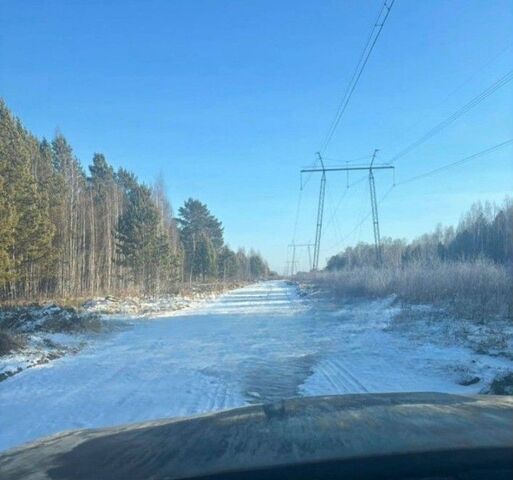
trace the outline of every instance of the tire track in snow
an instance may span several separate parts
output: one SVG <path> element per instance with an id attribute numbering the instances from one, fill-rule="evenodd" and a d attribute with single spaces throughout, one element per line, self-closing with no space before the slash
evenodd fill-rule
<path id="1" fill-rule="evenodd" d="M 317 367 L 319 374 L 322 375 L 329 386 L 332 393 L 363 393 L 368 392 L 368 390 L 361 381 L 356 378 L 342 363 L 341 361 L 333 360 L 323 360 Z"/>
<path id="2" fill-rule="evenodd" d="M 364 386 L 362 382 L 361 383 L 355 375 L 354 375 L 339 361 L 340 362 L 336 362 L 336 364 L 340 372 L 346 375 L 346 379 L 347 378 L 351 379 L 355 386 L 356 386 L 360 389 L 359 391 L 368 393 L 366 392 L 370 391 Z"/>

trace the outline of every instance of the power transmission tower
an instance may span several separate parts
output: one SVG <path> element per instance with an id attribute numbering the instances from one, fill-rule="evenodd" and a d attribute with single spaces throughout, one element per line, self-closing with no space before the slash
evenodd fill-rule
<path id="1" fill-rule="evenodd" d="M 292 249 L 292 253 L 291 270 L 291 275 L 293 275 L 298 272 L 297 271 L 296 250 L 297 247 L 300 247 L 307 248 L 309 261 L 309 267 L 310 271 L 312 268 L 311 247 L 315 245 L 311 243 L 306 243 L 300 244 L 296 243 L 292 243 L 287 246 Z"/>
<path id="2" fill-rule="evenodd" d="M 285 267 L 284 270 L 284 276 L 291 276 L 293 271 L 292 262 L 290 261 L 286 261 Z"/>
<path id="3" fill-rule="evenodd" d="M 373 226 L 374 239 L 375 243 L 376 259 L 377 264 L 381 265 L 382 261 L 381 246 L 379 223 L 377 200 L 376 196 L 374 175 L 373 172 L 373 164 L 378 150 L 376 149 L 373 154 L 373 155 L 369 169 L 369 185 L 371 201 L 372 218 Z"/>
<path id="4" fill-rule="evenodd" d="M 313 269 L 314 271 L 318 270 L 319 257 L 320 251 L 320 243 L 321 239 L 322 227 L 324 204 L 325 197 L 326 179 L 326 172 L 321 154 L 317 151 L 318 158 L 322 167 L 320 171 L 322 172 L 321 177 L 318 206 L 316 228 L 314 250 Z"/>
<path id="5" fill-rule="evenodd" d="M 295 244 L 292 245 L 293 249 L 291 265 L 291 276 L 293 276 L 295 272 L 296 268 L 296 260 L 295 258 L 296 248 Z"/>
<path id="6" fill-rule="evenodd" d="M 381 264 L 381 246 L 379 224 L 378 211 L 375 186 L 374 173 L 377 170 L 394 170 L 395 167 L 391 165 L 374 165 L 374 161 L 377 153 L 376 149 L 370 165 L 366 166 L 327 167 L 323 164 L 322 157 L 318 154 L 321 164 L 321 168 L 305 168 L 300 170 L 300 174 L 307 173 L 321 172 L 321 183 L 318 206 L 315 243 L 314 255 L 313 270 L 317 270 L 319 261 L 320 245 L 322 229 L 322 223 L 324 204 L 324 200 L 326 180 L 326 172 L 345 171 L 345 172 L 356 171 L 360 171 L 364 170 L 369 172 L 369 179 L 374 235 L 376 254 L 376 261 Z"/>

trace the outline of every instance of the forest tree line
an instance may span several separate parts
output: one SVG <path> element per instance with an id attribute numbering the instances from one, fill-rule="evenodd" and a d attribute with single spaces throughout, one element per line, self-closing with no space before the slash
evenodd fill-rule
<path id="1" fill-rule="evenodd" d="M 176 219 L 161 177 L 151 187 L 139 181 L 134 174 L 122 168 L 115 171 L 102 154 L 95 154 L 87 174 L 64 136 L 58 132 L 52 141 L 40 140 L 30 133 L 0 99 L 0 299 L 51 297 L 79 297 L 103 294 L 130 292 L 149 294 L 172 292 L 178 283 L 219 280 L 249 280 L 264 277 L 269 273 L 268 265 L 257 252 L 233 251 L 224 242 L 222 224 L 200 200 L 188 199 L 179 210 Z"/>
<path id="2" fill-rule="evenodd" d="M 502 205 L 496 205 L 489 202 L 484 203 L 475 203 L 462 218 L 456 228 L 438 226 L 434 232 L 423 235 L 410 242 L 404 240 L 387 238 L 382 241 L 382 256 L 384 266 L 399 267 L 414 263 L 426 264 L 473 261 L 482 259 L 511 268 L 513 264 L 513 202 L 511 198 L 506 198 Z M 342 252 L 328 259 L 326 270 L 331 271 L 356 268 L 364 266 L 374 266 L 376 262 L 375 245 L 366 243 L 360 243 L 353 247 L 348 247 Z"/>
<path id="3" fill-rule="evenodd" d="M 360 243 L 330 258 L 324 271 L 300 274 L 298 278 L 330 290 L 335 296 L 349 298 L 361 297 L 372 298 L 393 295 L 406 304 L 436 305 L 442 311 L 460 319 L 474 320 L 482 323 L 495 318 L 513 319 L 513 201 L 508 198 L 499 206 L 489 203 L 475 203 L 455 227 L 437 227 L 435 231 L 421 236 L 412 241 L 386 238 L 382 243 L 382 262 L 378 262 L 374 244 Z"/>

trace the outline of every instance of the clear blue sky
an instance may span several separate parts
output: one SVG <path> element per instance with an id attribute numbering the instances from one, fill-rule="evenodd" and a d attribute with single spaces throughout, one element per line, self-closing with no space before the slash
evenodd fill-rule
<path id="1" fill-rule="evenodd" d="M 189 196 L 201 198 L 224 223 L 226 240 L 233 247 L 256 247 L 281 272 L 292 233 L 299 188 L 299 168 L 313 162 L 378 11 L 382 0 L 339 1 L 287 0 L 260 1 L 186 0 L 180 1 L 0 0 L 0 95 L 31 132 L 51 138 L 58 128 L 64 133 L 85 165 L 95 152 L 103 152 L 115 167 L 125 166 L 149 183 L 162 171 L 175 209 Z M 326 156 L 344 162 L 380 149 L 379 159 L 385 161 L 471 99 L 513 67 L 513 29 L 513 2 L 509 0 L 397 0 L 350 104 Z M 383 235 L 409 238 L 434 228 L 437 223 L 452 224 L 474 200 L 501 200 L 513 187 L 513 151 L 511 147 L 435 176 L 394 189 L 380 207 Z M 425 144 L 397 162 L 397 181 L 458 159 L 513 137 L 513 81 Z M 329 176 L 322 260 L 346 245 L 373 238 L 370 221 L 354 228 L 370 209 L 366 181 L 350 189 L 336 212 L 334 207 L 345 188 L 345 175 Z M 296 241 L 313 240 L 318 177 L 310 179 L 303 193 Z M 382 173 L 377 178 L 378 198 L 389 188 L 392 178 Z"/>

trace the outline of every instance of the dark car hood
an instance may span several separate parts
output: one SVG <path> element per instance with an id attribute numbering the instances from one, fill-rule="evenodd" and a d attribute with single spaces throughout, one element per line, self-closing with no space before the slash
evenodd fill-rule
<path id="1" fill-rule="evenodd" d="M 339 475 L 349 478 L 376 478 L 393 469 L 396 475 L 431 474 L 477 468 L 492 464 L 499 468 L 509 469 L 513 460 L 513 396 L 464 396 L 430 393 L 400 393 L 394 394 L 367 394 L 297 398 L 273 404 L 251 406 L 192 417 L 168 419 L 108 428 L 73 431 L 55 435 L 0 454 L 0 478 L 5 479 L 76 479 L 174 479 L 203 477 L 214 478 L 335 478 Z"/>

